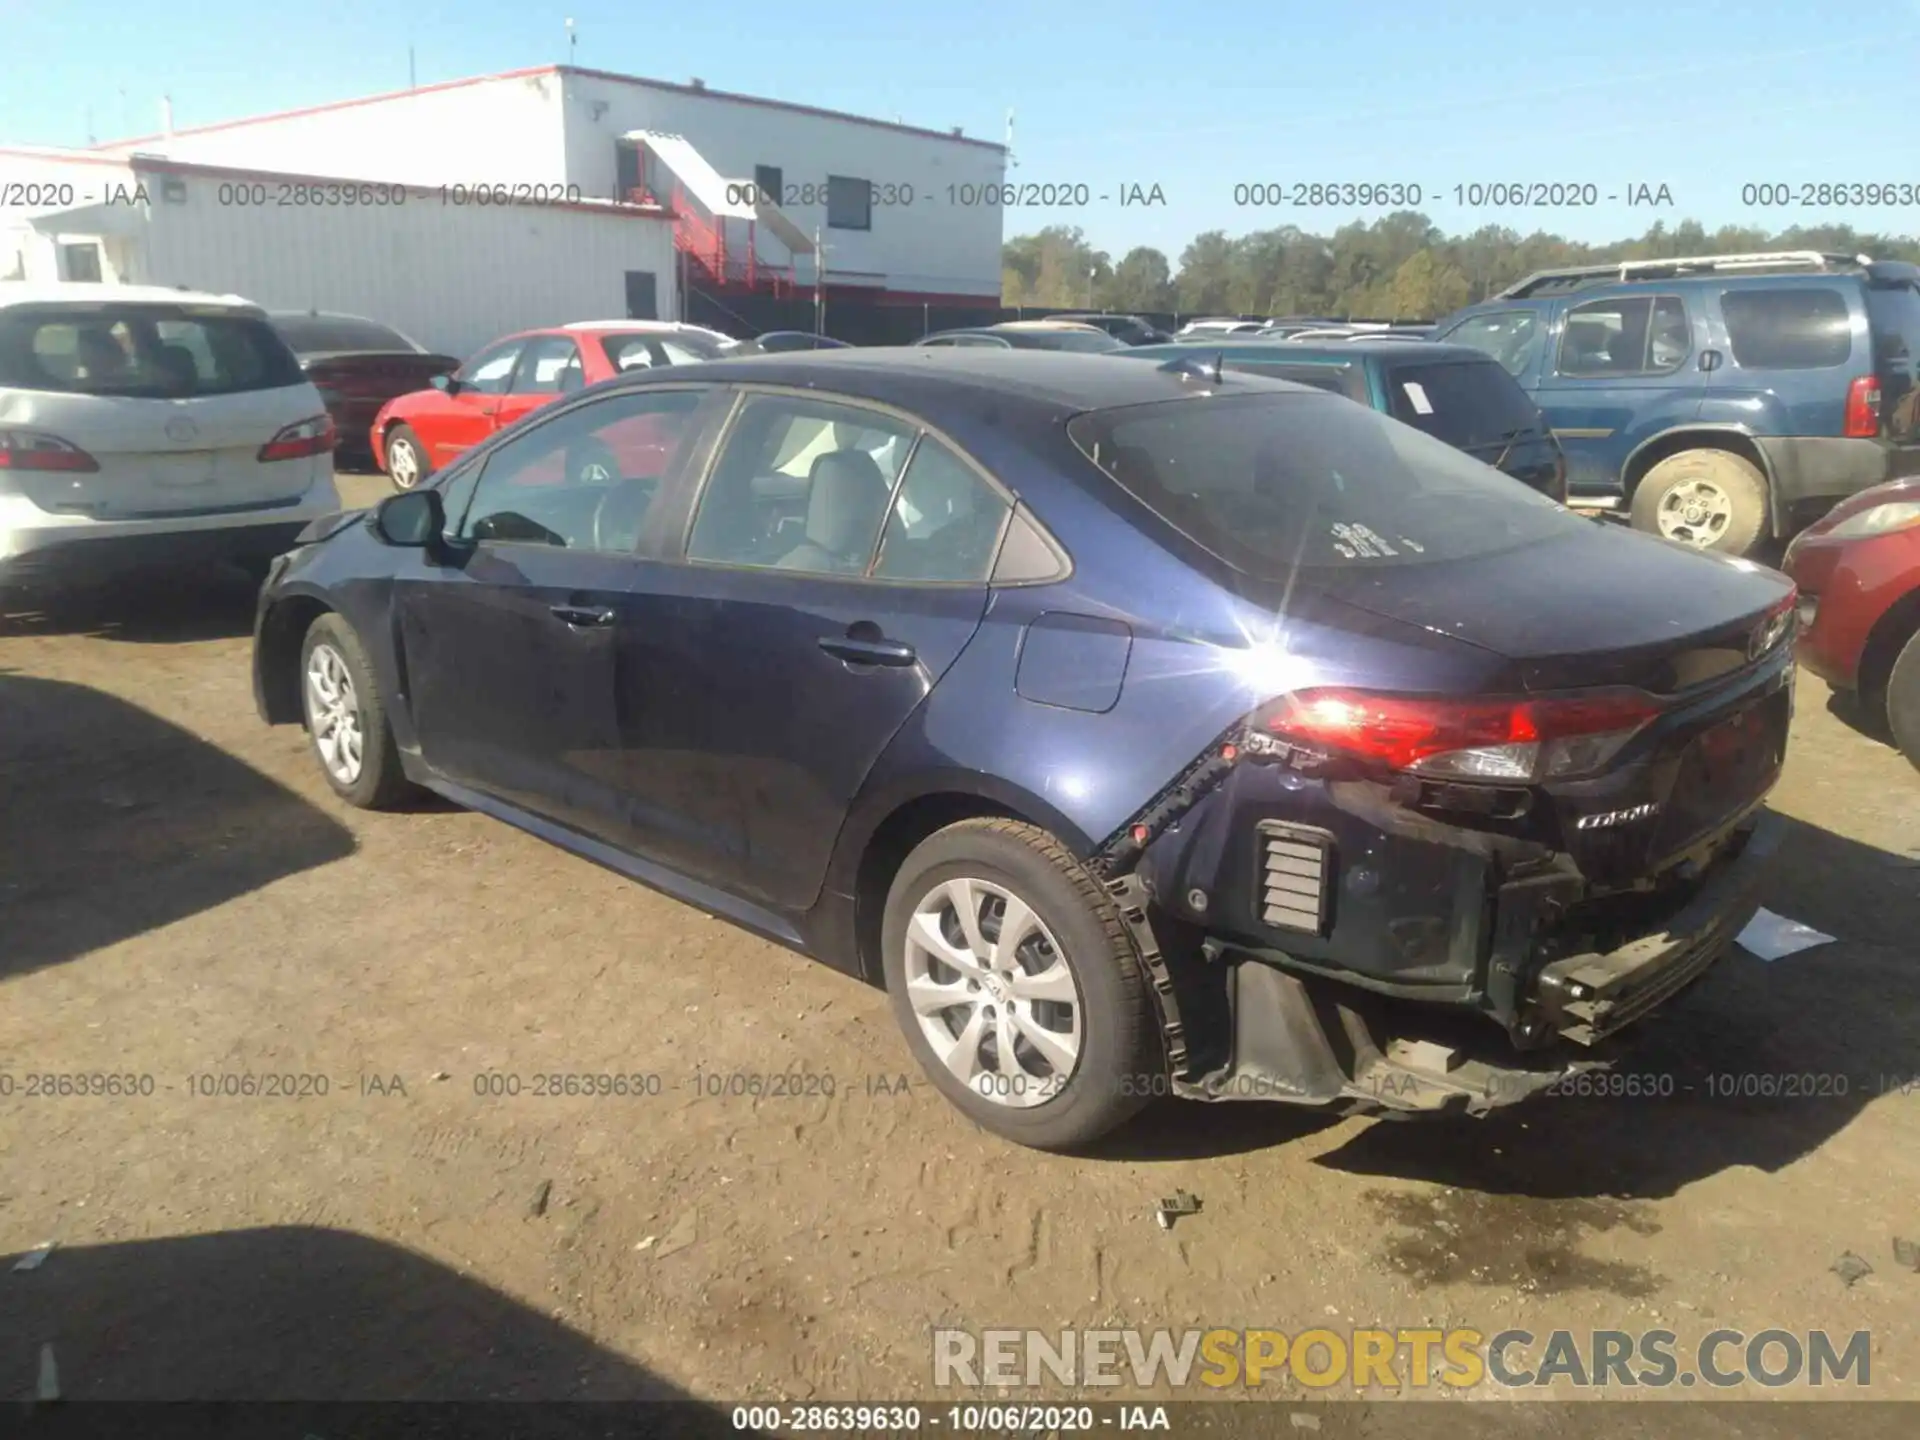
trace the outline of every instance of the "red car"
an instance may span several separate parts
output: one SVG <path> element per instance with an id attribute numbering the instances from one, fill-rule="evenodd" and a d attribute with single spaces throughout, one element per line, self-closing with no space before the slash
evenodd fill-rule
<path id="1" fill-rule="evenodd" d="M 716 359 L 726 348 L 720 336 L 699 327 L 648 321 L 583 322 L 511 335 L 488 346 L 449 376 L 435 377 L 431 388 L 414 391 L 389 401 L 375 417 L 369 435 L 374 463 L 401 489 L 411 489 L 466 450 L 549 402 L 632 369 Z"/>
<path id="2" fill-rule="evenodd" d="M 1884 705 L 1889 728 L 1906 757 L 1920 768 L 1920 476 L 1873 487 L 1842 501 L 1790 544 L 1782 565 L 1800 587 L 1801 633 L 1797 652 L 1806 667 L 1838 688 L 1858 694 L 1871 708 Z"/>

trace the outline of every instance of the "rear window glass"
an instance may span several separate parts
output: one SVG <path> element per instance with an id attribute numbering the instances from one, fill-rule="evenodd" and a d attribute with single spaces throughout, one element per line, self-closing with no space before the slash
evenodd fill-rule
<path id="1" fill-rule="evenodd" d="M 291 351 L 266 320 L 225 311 L 196 310 L 192 307 L 117 305 L 22 306 L 0 311 L 0 386 L 40 391 L 174 399 L 272 389 L 299 384 L 304 378 Z"/>
<path id="2" fill-rule="evenodd" d="M 1439 337 L 1447 342 L 1468 345 L 1485 352 L 1512 375 L 1519 375 L 1530 365 L 1541 329 L 1536 316 L 1531 310 L 1511 310 L 1473 315 Z"/>
<path id="3" fill-rule="evenodd" d="M 297 355 L 307 355 L 364 351 L 397 351 L 416 353 L 420 347 L 398 332 L 375 322 L 354 317 L 353 316 L 274 316 L 273 325 Z"/>
<path id="4" fill-rule="evenodd" d="M 1069 435 L 1095 465 L 1187 537 L 1242 573 L 1280 582 L 1299 569 L 1398 566 L 1465 560 L 1539 541 L 1589 524 L 1522 484 L 1442 443 L 1359 405 L 1321 394 L 1267 394 L 1157 403 L 1082 414 L 1069 424 Z"/>
<path id="5" fill-rule="evenodd" d="M 1096 331 L 1085 332 L 1065 331 L 1048 332 L 1011 331 L 1000 334 L 1015 347 L 1082 352 L 1106 352 L 1126 348 L 1107 333 Z"/>
<path id="6" fill-rule="evenodd" d="M 1540 416 L 1522 389 L 1499 365 L 1487 361 L 1392 365 L 1388 373 L 1389 410 L 1393 417 L 1453 446 L 1477 454 L 1497 450 L 1517 436 L 1540 427 Z"/>
<path id="7" fill-rule="evenodd" d="M 1290 365 L 1272 364 L 1257 360 L 1231 361 L 1226 362 L 1226 369 L 1244 371 L 1307 386 L 1363 402 L 1367 400 L 1364 379 L 1348 366 Z"/>
<path id="8" fill-rule="evenodd" d="M 1879 361 L 1898 360 L 1920 355 L 1920 291 L 1908 284 L 1878 284 L 1869 286 L 1865 294 Z"/>
<path id="9" fill-rule="evenodd" d="M 1800 287 L 1727 290 L 1721 294 L 1721 307 L 1734 360 L 1745 369 L 1797 369 L 1830 368 L 1846 363 L 1852 350 L 1851 321 L 1843 294 L 1832 288 Z"/>

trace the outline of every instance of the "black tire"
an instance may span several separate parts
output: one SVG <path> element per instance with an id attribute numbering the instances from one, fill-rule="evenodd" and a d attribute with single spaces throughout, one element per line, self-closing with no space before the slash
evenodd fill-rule
<path id="1" fill-rule="evenodd" d="M 912 1051 L 933 1085 L 977 1125 L 1018 1143 L 1044 1151 L 1081 1147 L 1123 1125 L 1165 1086 L 1166 1071 L 1149 983 L 1121 917 L 1105 889 L 1062 845 L 1040 828 L 1007 819 L 975 819 L 943 828 L 916 847 L 902 864 L 890 889 L 883 924 L 883 967 L 893 1010 Z M 1000 886 L 1029 906 L 1053 935 L 1078 988 L 1080 1050 L 1070 1074 L 1039 1103 L 1023 1109 L 1001 1103 L 970 1087 L 944 1065 L 923 1033 L 907 992 L 907 929 L 917 906 L 935 887 L 963 877 Z"/>
<path id="2" fill-rule="evenodd" d="M 1751 551 L 1769 531 L 1767 480 L 1758 467 L 1739 455 L 1717 449 L 1689 449 L 1671 455 L 1655 464 L 1641 480 L 1632 497 L 1631 513 L 1633 528 L 1662 536 L 1661 511 L 1685 487 L 1697 484 L 1712 487 L 1725 497 L 1730 511 L 1724 527 L 1697 541 L 1669 535 L 1671 539 L 1730 556 L 1743 556 Z"/>
<path id="3" fill-rule="evenodd" d="M 1895 660 L 1886 684 L 1885 696 L 1888 725 L 1896 744 L 1916 769 L 1920 769 L 1920 631 L 1907 641 Z"/>
<path id="4" fill-rule="evenodd" d="M 301 645 L 299 678 L 303 723 L 321 773 L 335 793 L 355 807 L 373 810 L 398 808 L 416 795 L 417 789 L 405 776 L 374 672 L 357 635 L 343 617 L 331 611 L 314 619 Z M 315 699 L 308 679 L 315 652 L 326 645 L 342 660 L 351 681 L 361 740 L 361 762 L 357 776 L 348 782 L 335 773 L 322 754 L 314 731 Z"/>
<path id="5" fill-rule="evenodd" d="M 386 474 L 397 490 L 408 490 L 416 488 L 427 481 L 434 472 L 426 449 L 410 426 L 403 423 L 391 427 L 386 436 Z M 406 447 L 412 454 L 415 462 L 410 472 L 403 466 L 397 473 L 395 463 L 395 451 L 397 447 Z M 410 478 L 402 479 L 403 472 L 409 474 Z"/>

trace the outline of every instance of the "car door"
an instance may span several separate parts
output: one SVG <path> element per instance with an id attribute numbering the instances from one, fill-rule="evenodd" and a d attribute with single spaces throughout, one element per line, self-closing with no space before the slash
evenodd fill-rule
<path id="1" fill-rule="evenodd" d="M 508 390 L 524 343 L 517 339 L 503 342 L 483 352 L 463 366 L 439 400 L 409 419 L 436 468 L 441 468 L 462 453 L 489 438 L 496 428 L 496 412 Z"/>
<path id="2" fill-rule="evenodd" d="M 565 395 L 578 392 L 585 384 L 582 356 L 574 338 L 564 335 L 542 335 L 530 339 L 523 348 L 512 375 L 507 392 L 499 398 L 492 417 L 494 430 L 504 429 L 539 408 Z"/>
<path id="3" fill-rule="evenodd" d="M 1703 313 L 1692 313 L 1681 295 L 1639 293 L 1562 303 L 1535 399 L 1567 456 L 1569 494 L 1573 499 L 1622 497 L 1622 472 L 1630 455 L 1646 440 L 1699 417 L 1706 381 L 1698 365 L 1710 345 Z"/>
<path id="4" fill-rule="evenodd" d="M 425 760 L 447 781 L 617 844 L 626 838 L 616 674 L 638 542 L 662 483 L 674 473 L 707 422 L 701 407 L 710 391 L 692 387 L 654 387 L 614 394 L 563 411 L 515 436 L 449 481 L 447 494 L 464 497 L 448 520 L 450 558 L 443 564 L 420 557 L 397 580 L 394 599 L 413 721 Z"/>
<path id="5" fill-rule="evenodd" d="M 815 901 L 843 817 L 874 761 L 976 632 L 988 602 L 987 579 L 1010 504 L 983 472 L 908 416 L 840 399 L 768 390 L 746 393 L 730 420 L 691 513 L 684 554 L 644 565 L 636 584 L 621 710 L 629 792 L 647 853 L 687 875 L 776 909 L 797 912 Z"/>

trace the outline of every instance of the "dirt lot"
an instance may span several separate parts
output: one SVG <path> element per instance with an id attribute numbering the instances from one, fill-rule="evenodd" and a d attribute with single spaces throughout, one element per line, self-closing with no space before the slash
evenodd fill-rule
<path id="1" fill-rule="evenodd" d="M 1795 821 L 1768 905 L 1840 939 L 1768 965 L 1741 953 L 1649 1028 L 1636 1067 L 1665 1098 L 1548 1099 L 1488 1122 L 1332 1122 L 1280 1107 L 1166 1107 L 1096 1158 L 1040 1157 L 976 1133 L 913 1074 L 881 995 L 486 819 L 447 808 L 369 817 L 334 802 L 296 730 L 263 728 L 250 703 L 245 585 L 213 584 L 76 599 L 0 622 L 0 1072 L 0 1253 L 60 1242 L 41 1269 L 0 1276 L 0 1393 L 29 1389 L 39 1345 L 55 1340 L 66 1394 L 103 1397 L 695 1396 L 873 1399 L 931 1394 L 929 1325 L 1309 1327 L 1672 1328 L 1687 1342 L 1715 1328 L 1874 1331 L 1873 1394 L 1920 1399 L 1920 1276 L 1894 1263 L 1893 1239 L 1920 1240 L 1920 1088 L 1893 1088 L 1919 1073 L 1920 781 L 1897 755 L 1830 714 L 1825 688 L 1805 680 L 1779 809 Z M 830 1075 L 833 1097 L 704 1096 L 695 1077 Z M 647 1096 L 533 1096 L 542 1074 L 642 1076 Z M 134 1076 L 134 1095 L 26 1097 L 29 1076 Z M 1710 1075 L 1811 1076 L 1811 1097 L 1725 1098 Z M 293 1096 L 203 1094 L 239 1075 L 295 1076 Z M 1203 1212 L 1163 1232 L 1152 1203 L 1180 1186 L 1202 1198 Z M 1873 1268 L 1850 1287 L 1829 1268 L 1850 1251 Z"/>

